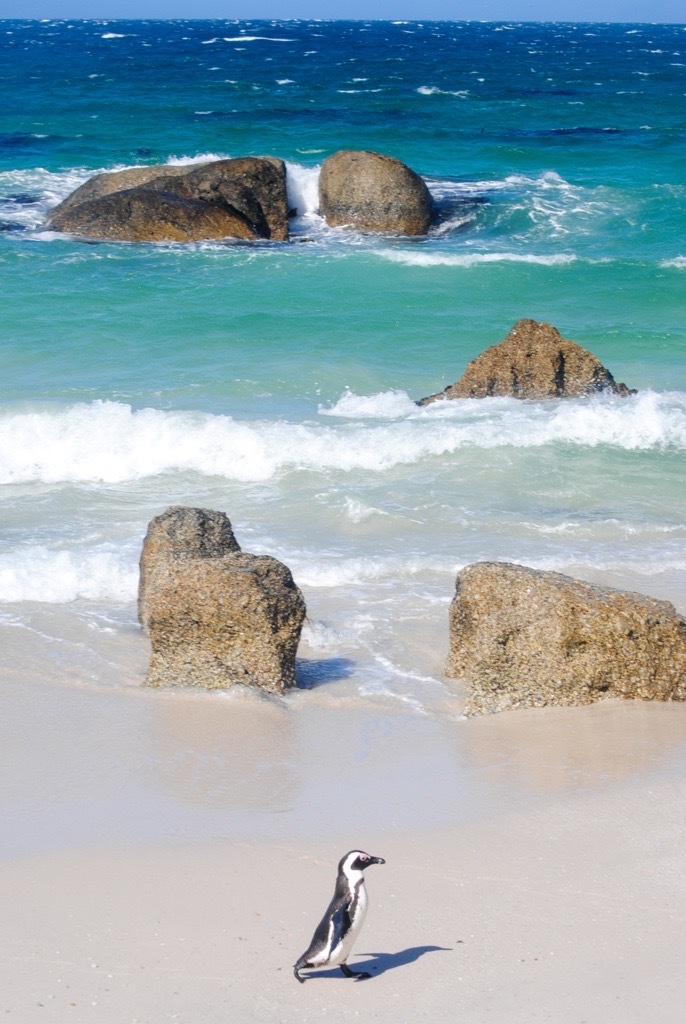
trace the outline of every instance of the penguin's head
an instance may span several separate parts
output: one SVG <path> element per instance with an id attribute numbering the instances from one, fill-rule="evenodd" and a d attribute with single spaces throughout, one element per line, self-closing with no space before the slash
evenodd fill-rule
<path id="1" fill-rule="evenodd" d="M 339 864 L 339 873 L 343 873 L 349 877 L 354 873 L 361 872 L 372 864 L 384 864 L 385 860 L 380 857 L 373 856 L 361 850 L 352 850 L 345 855 L 341 860 Z"/>

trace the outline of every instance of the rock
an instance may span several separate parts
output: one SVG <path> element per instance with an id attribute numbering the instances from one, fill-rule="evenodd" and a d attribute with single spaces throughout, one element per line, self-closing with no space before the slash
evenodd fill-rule
<path id="1" fill-rule="evenodd" d="M 152 655 L 146 684 L 154 686 L 180 685 L 210 688 L 225 688 L 237 683 L 257 686 L 278 694 L 295 684 L 295 658 L 305 612 L 304 600 L 287 567 L 273 558 L 240 552 L 220 558 L 200 559 L 182 559 L 169 563 L 160 581 L 153 573 L 147 599 L 147 623 L 152 646 Z"/>
<path id="2" fill-rule="evenodd" d="M 54 222 L 66 211 L 85 202 L 107 195 L 147 184 L 156 178 L 187 175 L 189 171 L 189 165 L 153 165 L 128 168 L 120 171 L 96 174 L 80 186 L 56 207 L 51 212 L 46 222 L 46 226 L 53 226 Z"/>
<path id="3" fill-rule="evenodd" d="M 68 210 L 49 225 L 52 229 L 91 239 L 106 241 L 145 242 L 189 242 L 230 238 L 251 239 L 255 237 L 250 225 L 243 217 L 229 212 L 217 205 L 183 198 L 162 191 L 141 187 L 111 194 L 81 204 Z"/>
<path id="4" fill-rule="evenodd" d="M 150 524 L 143 549 L 139 598 L 139 617 L 151 637 L 152 654 L 146 683 L 151 686 L 180 685 L 222 689 L 237 683 L 258 686 L 276 694 L 295 684 L 295 658 L 305 613 L 305 602 L 287 567 L 274 558 L 241 552 L 228 519 L 224 514 L 207 510 L 172 507 Z"/>
<path id="5" fill-rule="evenodd" d="M 210 202 L 224 203 L 229 207 L 238 211 L 253 225 L 256 236 L 277 241 L 287 241 L 289 237 L 286 167 L 283 160 L 272 157 L 246 157 L 219 161 L 199 166 L 190 171 L 178 184 L 188 187 L 192 196 Z"/>
<path id="6" fill-rule="evenodd" d="M 161 576 L 170 563 L 183 559 L 199 559 L 220 558 L 241 550 L 235 538 L 229 518 L 223 512 L 183 506 L 172 506 L 150 522 L 144 542 L 139 567 L 138 615 L 140 623 L 147 629 L 148 617 L 148 593 L 149 581 L 154 574 Z"/>
<path id="7" fill-rule="evenodd" d="M 646 700 L 686 700 L 686 621 L 670 603 L 635 593 L 596 586 L 559 574 L 506 563 L 481 562 L 468 566 L 457 575 L 455 596 L 450 607 L 450 650 L 445 674 L 464 678 L 470 688 L 464 714 L 478 715 L 520 707 L 584 705 L 609 697 L 639 698 Z"/>
<path id="8" fill-rule="evenodd" d="M 275 157 L 215 161 L 197 166 L 140 168 L 99 176 L 86 183 L 52 212 L 45 226 L 51 229 L 102 240 L 163 242 L 168 241 L 187 242 L 225 238 L 287 240 L 289 235 L 285 163 Z"/>
<path id="9" fill-rule="evenodd" d="M 423 406 L 441 399 L 478 398 L 493 396 L 509 396 L 525 399 L 534 399 L 579 396 L 605 391 L 622 396 L 636 393 L 624 384 L 615 382 L 612 375 L 595 356 L 574 342 L 563 338 L 553 325 L 522 318 L 502 342 L 490 347 L 469 363 L 462 377 L 443 391 L 420 400 L 417 404 Z"/>
<path id="10" fill-rule="evenodd" d="M 431 218 L 432 203 L 430 194 L 422 178 L 400 161 L 389 156 L 365 151 L 342 150 L 323 161 L 319 181 L 319 212 L 331 226 L 352 226 L 363 231 L 389 232 L 404 235 L 422 235 L 427 233 Z"/>

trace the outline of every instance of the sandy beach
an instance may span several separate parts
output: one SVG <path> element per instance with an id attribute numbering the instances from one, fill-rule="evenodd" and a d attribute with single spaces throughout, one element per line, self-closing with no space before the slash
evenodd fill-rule
<path id="1" fill-rule="evenodd" d="M 6 1020 L 111 1024 L 273 1022 L 461 1020 L 473 1024 L 674 1022 L 681 1020 L 686 989 L 681 962 L 686 909 L 684 799 L 686 706 L 607 702 L 588 708 L 521 711 L 468 721 L 400 711 L 386 713 L 343 698 L 335 683 L 277 700 L 238 690 L 228 695 L 144 690 L 135 679 L 147 654 L 143 638 L 114 637 L 108 657 L 130 643 L 130 678 L 118 686 L 87 684 L 88 667 L 72 666 L 71 680 L 50 678 L 37 633 L 32 643 L 5 626 L 5 682 L 2 693 L 3 831 L 0 1007 Z M 387 859 L 368 873 L 370 914 L 350 962 L 373 973 L 364 984 L 347 980 L 337 970 L 316 972 L 301 986 L 291 973 L 332 893 L 337 859 L 355 845 Z M 17 670 L 20 643 L 25 644 L 25 671 Z"/>

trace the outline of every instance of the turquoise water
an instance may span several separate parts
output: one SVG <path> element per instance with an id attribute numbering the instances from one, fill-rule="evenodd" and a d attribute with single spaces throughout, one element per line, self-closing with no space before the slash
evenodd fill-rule
<path id="1" fill-rule="evenodd" d="M 148 520 L 173 502 L 226 510 L 244 548 L 284 559 L 305 593 L 309 612 L 299 672 L 302 684 L 326 683 L 334 693 L 443 713 L 453 705 L 442 667 L 447 648 L 447 610 L 457 569 L 479 559 L 505 559 L 665 597 L 686 611 L 684 448 L 686 444 L 686 184 L 684 180 L 686 29 L 682 26 L 286 22 L 1 22 L 0 79 L 13 98 L 0 111 L 0 268 L 3 300 L 0 389 L 0 614 L 8 630 L 39 629 L 53 641 L 53 671 L 109 685 L 131 670 L 102 646 L 113 635 L 145 648 L 135 624 L 137 561 Z M 93 173 L 129 165 L 265 153 L 286 159 L 294 218 L 290 244 L 159 246 L 83 243 L 41 230 L 47 211 Z M 417 408 L 413 401 L 459 378 L 468 360 L 503 337 L 521 316 L 547 321 L 595 353 L 637 396 L 542 403 L 499 399 Z M 426 239 L 393 239 L 328 229 L 317 215 L 316 186 L 320 161 L 340 147 L 369 148 L 397 156 L 426 177 L 439 213 Z M 65 652 L 64 638 L 85 623 L 91 629 Z"/>

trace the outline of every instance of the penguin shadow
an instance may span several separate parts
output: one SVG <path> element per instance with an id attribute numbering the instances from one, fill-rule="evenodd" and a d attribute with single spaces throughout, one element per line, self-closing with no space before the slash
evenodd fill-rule
<path id="1" fill-rule="evenodd" d="M 433 945 L 409 947 L 396 953 L 378 953 L 358 954 L 365 959 L 355 961 L 353 969 L 357 972 L 365 972 L 372 977 L 376 977 L 389 971 L 410 965 L 428 953 L 443 951 L 452 951 L 452 947 L 444 947 Z M 307 980 L 330 978 L 341 978 L 340 968 L 333 968 L 328 970 L 314 972 L 307 975 Z"/>
<path id="2" fill-rule="evenodd" d="M 321 659 L 309 659 L 301 658 L 296 660 L 295 676 L 297 688 L 311 689 L 346 678 L 352 675 L 355 668 L 355 662 L 351 659 L 340 657 Z"/>

